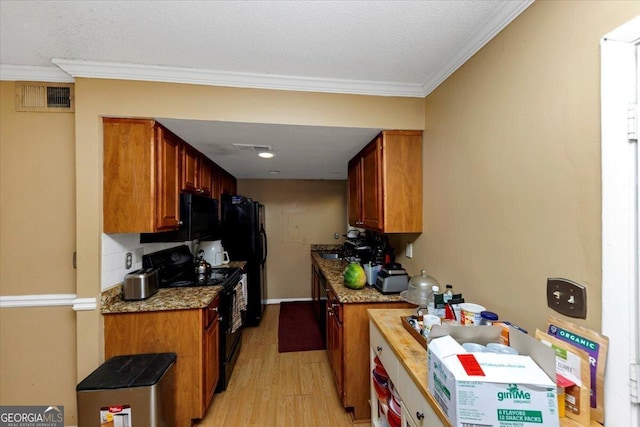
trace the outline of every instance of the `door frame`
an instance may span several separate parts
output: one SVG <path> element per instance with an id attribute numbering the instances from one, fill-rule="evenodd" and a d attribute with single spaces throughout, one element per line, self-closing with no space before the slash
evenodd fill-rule
<path id="1" fill-rule="evenodd" d="M 630 140 L 628 134 L 628 108 L 630 103 L 638 103 L 638 74 L 637 51 L 640 40 L 640 16 L 604 36 L 601 40 L 601 52 L 602 198 L 602 333 L 609 337 L 609 348 L 605 379 L 605 425 L 640 425 L 640 405 L 631 401 L 631 366 L 639 363 L 640 351 L 640 328 L 639 324 L 640 291 L 638 287 L 638 164 L 638 143 Z"/>

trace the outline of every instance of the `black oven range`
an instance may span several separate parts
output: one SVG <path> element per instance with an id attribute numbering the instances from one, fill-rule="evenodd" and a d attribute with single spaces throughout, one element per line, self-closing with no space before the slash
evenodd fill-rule
<path id="1" fill-rule="evenodd" d="M 220 306 L 219 310 L 221 334 L 219 346 L 220 350 L 220 377 L 216 392 L 220 392 L 226 390 L 241 347 L 241 338 L 243 327 L 234 326 L 233 318 L 235 305 L 239 303 L 239 299 L 242 287 L 240 283 L 242 276 L 241 268 L 228 267 L 212 268 L 212 272 L 208 280 L 203 283 L 198 282 L 195 267 L 194 258 L 188 246 L 181 245 L 149 254 L 143 256 L 143 268 L 153 268 L 158 270 L 158 279 L 160 288 L 210 286 L 219 285 L 223 287 L 220 293 Z"/>

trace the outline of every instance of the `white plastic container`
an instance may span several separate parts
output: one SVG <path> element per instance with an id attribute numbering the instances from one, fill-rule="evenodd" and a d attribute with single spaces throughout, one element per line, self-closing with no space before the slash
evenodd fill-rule
<path id="1" fill-rule="evenodd" d="M 376 265 L 372 266 L 371 264 L 366 264 L 363 266 L 365 271 L 366 275 L 367 284 L 371 286 L 376 283 L 377 277 L 377 275 L 381 268 L 381 265 Z"/>
<path id="2" fill-rule="evenodd" d="M 481 321 L 481 312 L 486 310 L 486 308 L 480 305 L 471 303 L 460 303 L 461 315 L 461 324 L 466 325 L 479 326 Z"/>

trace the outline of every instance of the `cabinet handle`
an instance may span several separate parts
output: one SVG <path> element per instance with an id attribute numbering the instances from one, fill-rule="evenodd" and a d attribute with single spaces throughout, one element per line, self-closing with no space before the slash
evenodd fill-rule
<path id="1" fill-rule="evenodd" d="M 211 311 L 218 312 L 218 307 L 210 307 L 209 310 Z"/>
<path id="2" fill-rule="evenodd" d="M 183 225 L 183 221 L 178 221 L 178 225 L 181 226 Z"/>
<path id="3" fill-rule="evenodd" d="M 382 351 L 382 347 L 381 346 L 377 346 L 376 349 L 379 353 L 380 352 Z"/>
<path id="4" fill-rule="evenodd" d="M 423 420 L 424 418 L 424 414 L 419 412 L 416 412 L 416 418 L 419 420 Z"/>

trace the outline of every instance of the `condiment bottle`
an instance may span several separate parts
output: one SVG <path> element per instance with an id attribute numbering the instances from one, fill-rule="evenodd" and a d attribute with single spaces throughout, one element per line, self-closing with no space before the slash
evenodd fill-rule
<path id="1" fill-rule="evenodd" d="M 451 284 L 447 284 L 446 287 L 446 289 L 444 293 L 444 303 L 447 304 L 453 297 L 453 287 Z"/>
<path id="2" fill-rule="evenodd" d="M 428 295 L 427 302 L 428 314 L 434 315 L 438 315 L 436 310 L 435 297 L 436 294 L 439 294 L 439 286 L 437 285 L 433 285 L 432 288 L 432 292 Z"/>

